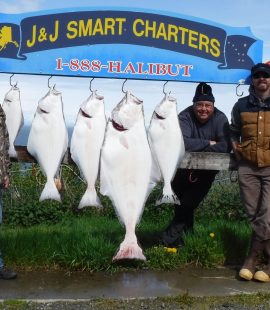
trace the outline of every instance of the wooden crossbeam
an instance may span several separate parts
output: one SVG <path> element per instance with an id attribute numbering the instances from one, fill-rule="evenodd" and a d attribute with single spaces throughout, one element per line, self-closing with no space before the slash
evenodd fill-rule
<path id="1" fill-rule="evenodd" d="M 236 170 L 237 164 L 235 158 L 233 154 L 229 154 L 209 152 L 186 152 L 185 156 L 183 160 L 178 167 L 182 168 L 191 169 L 216 170 Z M 11 160 L 14 162 L 23 162 L 36 163 L 35 158 L 30 155 L 27 150 L 25 146 L 15 146 L 18 155 L 17 159 L 12 158 Z M 69 149 L 68 149 L 64 157 L 62 162 L 66 164 L 74 164 L 74 163 L 71 157 Z"/>

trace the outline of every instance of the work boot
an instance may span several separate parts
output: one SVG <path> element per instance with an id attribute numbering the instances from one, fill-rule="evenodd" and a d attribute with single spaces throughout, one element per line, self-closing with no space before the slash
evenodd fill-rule
<path id="1" fill-rule="evenodd" d="M 9 269 L 4 266 L 5 267 L 0 268 L 0 279 L 6 279 L 4 280 L 15 279 L 17 276 L 17 274 L 13 271 Z"/>
<path id="2" fill-rule="evenodd" d="M 244 264 L 239 272 L 240 279 L 241 278 L 247 280 L 251 280 L 253 277 L 255 272 L 258 259 L 263 250 L 264 246 L 264 241 L 261 241 L 255 238 L 254 234 L 252 237 L 249 253 L 246 259 L 245 260 Z"/>
<path id="3" fill-rule="evenodd" d="M 267 263 L 265 267 L 261 270 L 258 270 L 254 275 L 254 279 L 261 282 L 269 282 L 270 280 L 270 240 L 266 240 L 265 242 L 264 240 L 264 248 L 267 259 Z"/>
<path id="4" fill-rule="evenodd" d="M 175 220 L 174 219 L 162 234 L 161 237 L 161 243 L 165 246 L 171 247 L 180 246 L 184 244 L 183 241 L 183 237 L 185 224 L 180 222 L 180 223 Z"/>

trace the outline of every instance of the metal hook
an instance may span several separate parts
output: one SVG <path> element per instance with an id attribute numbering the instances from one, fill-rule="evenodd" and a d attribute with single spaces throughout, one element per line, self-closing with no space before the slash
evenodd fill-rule
<path id="1" fill-rule="evenodd" d="M 92 82 L 94 79 L 93 77 L 90 81 L 90 85 L 89 88 L 91 92 L 92 94 L 93 92 L 92 88 L 91 85 L 92 87 Z"/>
<path id="2" fill-rule="evenodd" d="M 165 85 L 169 82 L 167 81 L 166 81 L 163 86 L 163 92 L 165 96 L 166 94 L 165 89 Z"/>
<path id="3" fill-rule="evenodd" d="M 52 88 L 49 83 L 50 79 L 54 76 L 51 75 L 48 79 L 48 88 L 51 89 L 51 88 L 54 89 L 56 84 L 54 84 Z"/>
<path id="4" fill-rule="evenodd" d="M 244 94 L 243 90 L 241 94 L 239 93 L 238 92 L 238 88 L 239 86 L 244 84 L 245 80 L 239 80 L 239 82 L 237 86 L 236 87 L 236 94 L 239 98 L 240 97 Z"/>
<path id="5" fill-rule="evenodd" d="M 18 82 L 17 82 L 13 85 L 12 86 L 11 79 L 14 75 L 13 73 L 10 77 L 10 86 L 15 87 L 16 87 Z"/>
<path id="6" fill-rule="evenodd" d="M 170 94 L 169 95 L 171 94 L 171 91 L 168 92 L 170 93 L 166 93 L 165 90 L 165 85 L 170 81 L 166 81 L 163 86 L 163 91 L 164 95 Z"/>
<path id="7" fill-rule="evenodd" d="M 127 93 L 127 91 L 124 91 L 124 84 L 125 84 L 127 80 L 126 78 L 122 85 L 122 91 L 123 93 Z"/>
<path id="8" fill-rule="evenodd" d="M 49 82 L 52 77 L 52 74 L 48 79 L 48 88 L 51 88 Z"/>
<path id="9" fill-rule="evenodd" d="M 242 94 L 238 93 L 238 87 L 241 85 L 243 85 L 239 83 L 236 87 L 236 94 L 239 98 L 240 97 L 244 94 L 243 90 L 241 93 Z"/>

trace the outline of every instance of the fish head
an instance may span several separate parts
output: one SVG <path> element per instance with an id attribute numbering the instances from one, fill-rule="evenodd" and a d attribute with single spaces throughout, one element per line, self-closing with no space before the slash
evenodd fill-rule
<path id="1" fill-rule="evenodd" d="M 63 108 L 61 92 L 57 91 L 54 87 L 49 90 L 49 91 L 44 97 L 39 100 L 37 112 L 41 114 L 48 114 L 53 113 L 62 112 Z"/>
<path id="2" fill-rule="evenodd" d="M 165 119 L 169 117 L 173 112 L 174 114 L 177 108 L 177 102 L 176 98 L 173 97 L 168 94 L 166 94 L 162 100 L 156 107 L 154 111 L 153 117 L 159 119 Z"/>
<path id="3" fill-rule="evenodd" d="M 91 95 L 81 104 L 80 109 L 80 114 L 83 116 L 87 118 L 91 118 L 101 113 L 104 113 L 104 97 L 102 96 L 97 95 L 96 91 L 93 91 Z"/>
<path id="4" fill-rule="evenodd" d="M 18 87 L 16 86 L 12 86 L 12 88 L 6 93 L 3 104 L 3 107 L 9 107 L 13 104 L 11 103 L 18 102 L 20 99 L 20 92 Z"/>
<path id="5" fill-rule="evenodd" d="M 127 130 L 133 127 L 135 124 L 141 120 L 144 120 L 143 109 L 143 101 L 139 99 L 135 96 L 129 91 L 128 90 L 125 96 L 112 111 L 112 122 L 115 128 L 121 131 L 122 130 Z"/>

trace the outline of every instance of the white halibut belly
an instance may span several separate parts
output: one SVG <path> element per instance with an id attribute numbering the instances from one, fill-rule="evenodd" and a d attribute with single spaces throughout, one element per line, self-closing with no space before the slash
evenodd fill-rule
<path id="1" fill-rule="evenodd" d="M 44 175 L 46 176 L 47 180 L 39 199 L 41 201 L 48 199 L 52 199 L 60 202 L 61 198 L 59 193 L 56 187 L 54 182 L 54 178 L 58 171 L 63 157 L 67 149 L 68 143 L 68 136 L 64 121 L 58 119 L 56 123 L 55 118 L 45 121 L 40 115 L 36 115 L 33 121 L 29 136 L 27 145 L 27 149 L 30 154 L 35 157 Z"/>
<path id="2" fill-rule="evenodd" d="M 166 120 L 164 124 L 163 122 L 164 127 L 161 127 L 158 121 L 153 123 L 149 131 L 151 140 L 151 145 L 154 149 L 157 160 L 162 173 L 163 178 L 165 179 L 169 178 L 171 180 L 177 168 L 178 163 L 180 159 L 184 153 L 182 134 L 181 134 L 180 130 L 176 130 L 170 127 Z"/>
<path id="3" fill-rule="evenodd" d="M 101 203 L 97 194 L 95 186 L 97 180 L 99 169 L 101 148 L 103 143 L 106 124 L 105 115 L 103 118 L 99 118 L 91 120 L 91 126 L 87 126 L 87 122 L 77 122 L 74 128 L 71 141 L 71 147 L 70 149 L 72 158 L 78 167 L 83 177 L 87 183 L 87 189 L 82 197 L 78 207 L 80 209 L 84 207 L 90 206 L 95 207 L 102 207 Z"/>
<path id="4" fill-rule="evenodd" d="M 176 195 L 174 194 L 171 186 L 171 182 L 173 179 L 179 164 L 179 163 L 183 158 L 185 153 L 185 149 L 184 142 L 181 130 L 178 121 L 177 117 L 176 115 L 171 118 L 170 117 L 161 120 L 156 118 L 152 119 L 151 124 L 149 130 L 149 134 L 151 143 L 151 147 L 157 160 L 164 183 L 162 197 L 155 203 L 158 205 L 165 203 L 180 204 L 180 202 Z"/>
<path id="5" fill-rule="evenodd" d="M 9 155 L 12 157 L 17 157 L 17 155 L 14 147 L 14 143 L 19 131 L 23 125 L 23 116 L 19 100 L 18 102 L 13 102 L 11 107 L 4 106 L 3 109 L 5 113 L 6 117 L 6 122 L 7 128 L 9 135 L 9 141 L 10 145 L 9 150 Z"/>
<path id="6" fill-rule="evenodd" d="M 101 191 L 111 197 L 118 214 L 122 222 L 125 223 L 130 220 L 130 217 L 134 217 L 134 221 L 137 223 L 142 212 L 148 192 L 148 185 L 150 180 L 151 166 L 151 153 L 145 133 L 139 134 L 136 128 L 123 133 L 124 132 L 118 132 L 111 128 L 109 128 L 107 132 L 105 143 L 102 149 L 101 164 Z M 126 146 L 122 145 L 126 142 L 128 142 Z M 128 208 L 132 205 L 132 209 Z"/>
<path id="7" fill-rule="evenodd" d="M 74 127 L 74 132 L 72 136 L 71 145 L 71 152 L 72 158 L 79 168 L 83 176 L 89 185 L 94 185 L 96 180 L 99 168 L 99 163 L 101 147 L 104 139 L 105 122 L 103 126 L 95 126 L 95 130 L 90 130 L 84 123 Z"/>
<path id="8" fill-rule="evenodd" d="M 62 158 L 66 151 L 68 143 L 67 131 L 64 123 L 57 124 L 53 119 L 51 122 L 45 122 L 43 118 L 37 115 L 33 121 L 28 140 L 27 147 L 30 154 L 34 156 L 37 160 L 43 171 L 46 176 L 50 177 L 54 177 L 61 163 Z"/>

